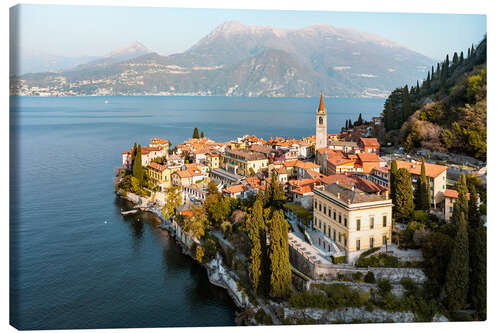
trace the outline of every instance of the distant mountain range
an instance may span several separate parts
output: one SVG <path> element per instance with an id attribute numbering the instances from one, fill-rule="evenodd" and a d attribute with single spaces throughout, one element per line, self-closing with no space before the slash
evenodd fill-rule
<path id="1" fill-rule="evenodd" d="M 337 28 L 327 25 L 315 25 L 295 30 L 288 30 L 269 27 L 247 26 L 232 20 L 219 26 L 185 52 L 166 56 L 151 52 L 138 41 L 107 55 L 62 71 L 27 74 L 14 78 L 11 90 L 13 94 L 84 95 L 205 95 L 298 97 L 315 96 L 322 92 L 328 96 L 385 96 L 393 89 L 406 83 L 422 79 L 434 60 L 378 36 L 345 28 Z"/>

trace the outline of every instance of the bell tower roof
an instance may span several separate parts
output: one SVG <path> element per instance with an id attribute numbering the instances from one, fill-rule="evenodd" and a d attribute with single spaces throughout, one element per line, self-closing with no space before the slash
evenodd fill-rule
<path id="1" fill-rule="evenodd" d="M 321 93 L 319 108 L 318 106 L 318 111 L 325 111 L 323 99 L 323 95 Z"/>

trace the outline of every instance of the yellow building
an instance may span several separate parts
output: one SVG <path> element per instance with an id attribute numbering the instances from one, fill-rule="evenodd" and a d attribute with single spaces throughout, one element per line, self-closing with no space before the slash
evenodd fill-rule
<path id="1" fill-rule="evenodd" d="M 227 170 L 236 174 L 247 176 L 251 176 L 251 168 L 254 172 L 258 172 L 260 169 L 267 168 L 268 164 L 268 160 L 264 154 L 247 150 L 241 149 L 232 149 L 227 151 L 223 157 L 223 166 Z"/>
<path id="2" fill-rule="evenodd" d="M 154 185 L 160 186 L 163 189 L 168 188 L 172 186 L 172 180 L 171 178 L 173 173 L 181 169 L 180 167 L 174 168 L 170 168 L 165 165 L 160 164 L 153 162 L 148 165 L 147 169 L 148 175 Z"/>
<path id="3" fill-rule="evenodd" d="M 334 183 L 326 186 L 316 186 L 313 190 L 313 211 L 314 215 L 313 224 L 314 229 L 318 230 L 346 251 L 346 258 L 349 262 L 353 262 L 364 251 L 371 248 L 391 244 L 392 208 L 392 201 L 385 195 L 368 194 L 355 188 Z"/>
<path id="4" fill-rule="evenodd" d="M 214 152 L 210 152 L 206 157 L 207 166 L 211 169 L 219 168 L 220 166 L 220 155 Z"/>

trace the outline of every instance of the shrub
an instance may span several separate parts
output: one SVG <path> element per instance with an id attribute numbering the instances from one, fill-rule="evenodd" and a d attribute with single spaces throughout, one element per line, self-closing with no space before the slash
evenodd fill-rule
<path id="1" fill-rule="evenodd" d="M 363 276 L 364 275 L 360 272 L 357 272 L 352 275 L 353 280 L 358 281 L 360 281 Z"/>
<path id="2" fill-rule="evenodd" d="M 375 283 L 375 278 L 373 272 L 368 272 L 364 277 L 364 282 L 369 283 Z"/>
<path id="3" fill-rule="evenodd" d="M 359 257 L 360 259 L 365 257 L 373 253 L 374 253 L 380 249 L 380 247 L 376 247 L 372 248 L 363 252 L 364 253 L 361 253 Z"/>
<path id="4" fill-rule="evenodd" d="M 392 286 L 389 280 L 385 279 L 381 279 L 378 283 L 377 285 L 379 294 L 383 296 L 391 292 L 392 288 Z"/>
<path id="5" fill-rule="evenodd" d="M 272 325 L 272 318 L 268 315 L 265 312 L 262 308 L 260 308 L 255 315 L 255 320 L 260 324 L 268 325 Z"/>
<path id="6" fill-rule="evenodd" d="M 414 294 L 416 293 L 418 289 L 418 285 L 410 278 L 406 277 L 403 277 L 400 281 L 401 284 L 405 290 L 409 293 Z"/>
<path id="7" fill-rule="evenodd" d="M 346 258 L 345 256 L 342 256 L 338 257 L 332 257 L 332 262 L 335 264 L 344 263 L 346 262 Z"/>

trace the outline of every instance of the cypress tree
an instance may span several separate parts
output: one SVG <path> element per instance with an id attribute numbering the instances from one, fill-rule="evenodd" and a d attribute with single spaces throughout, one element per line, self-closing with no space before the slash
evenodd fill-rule
<path id="1" fill-rule="evenodd" d="M 137 145 L 136 155 L 133 167 L 133 177 L 137 178 L 139 180 L 139 184 L 142 184 L 143 182 L 144 175 L 143 174 L 142 162 L 141 145 Z"/>
<path id="2" fill-rule="evenodd" d="M 265 224 L 263 216 L 262 195 L 259 193 L 252 209 L 249 228 L 250 232 L 249 237 L 252 245 L 250 257 L 251 262 L 250 267 L 252 287 L 256 293 L 259 289 L 259 284 L 262 278 L 262 256 L 267 255 L 266 251 Z M 264 288 L 261 284 L 260 289 Z"/>
<path id="3" fill-rule="evenodd" d="M 469 47 L 468 50 L 467 59 L 470 59 L 471 54 L 470 49 Z"/>
<path id="4" fill-rule="evenodd" d="M 196 126 L 193 133 L 193 136 L 192 137 L 196 139 L 199 139 L 199 134 L 198 129 Z"/>
<path id="5" fill-rule="evenodd" d="M 440 78 L 440 74 L 441 76 L 440 69 L 440 63 L 438 63 L 437 66 L 436 72 L 436 76 L 439 80 Z"/>
<path id="6" fill-rule="evenodd" d="M 204 138 L 205 136 L 203 130 L 201 133 L 201 138 Z"/>
<path id="7" fill-rule="evenodd" d="M 135 162 L 135 160 L 137 152 L 137 146 L 136 142 L 134 142 L 134 146 L 132 150 L 131 159 L 131 169 L 133 170 Z"/>
<path id="8" fill-rule="evenodd" d="M 455 51 L 453 57 L 452 62 L 454 67 L 456 67 L 457 66 L 459 61 L 458 55 Z"/>
<path id="9" fill-rule="evenodd" d="M 450 312 L 455 312 L 463 308 L 466 302 L 469 285 L 469 261 L 468 236 L 466 222 L 464 213 L 460 212 L 458 215 L 458 227 L 454 242 L 454 247 L 451 253 L 450 260 L 448 264 L 443 292 L 445 304 Z"/>
<path id="10" fill-rule="evenodd" d="M 284 218 L 282 210 L 275 210 L 271 219 L 270 232 L 270 246 L 269 253 L 271 268 L 270 290 L 270 294 L 272 297 L 283 298 L 289 295 L 291 280 L 291 271 L 289 259 L 288 238 L 288 231 L 287 222 Z"/>
<path id="11" fill-rule="evenodd" d="M 412 214 L 414 209 L 413 194 L 413 190 L 412 185 L 411 176 L 408 170 L 402 168 L 397 170 L 395 175 L 393 201 L 394 207 L 394 211 L 396 218 L 407 220 Z"/>
<path id="12" fill-rule="evenodd" d="M 432 64 L 431 78 L 431 80 L 434 80 L 435 78 L 434 67 Z"/>
<path id="13" fill-rule="evenodd" d="M 347 130 L 349 127 L 348 121 L 346 118 L 345 129 Z"/>
<path id="14" fill-rule="evenodd" d="M 416 91 L 415 89 L 416 98 L 418 99 L 420 96 L 420 90 L 419 83 L 417 80 Z M 428 75 L 429 77 L 429 72 Z"/>
<path id="15" fill-rule="evenodd" d="M 487 284 L 487 276 L 486 267 L 487 263 L 486 250 L 487 246 L 486 228 L 481 226 L 475 230 L 472 236 L 472 241 L 473 247 L 470 249 L 471 253 L 471 263 L 470 288 L 469 293 L 472 306 L 477 313 L 480 320 L 486 320 Z"/>
<path id="16" fill-rule="evenodd" d="M 470 54 L 471 57 L 473 57 L 475 52 L 474 50 L 474 46 L 472 43 Z"/>
<path id="17" fill-rule="evenodd" d="M 420 176 L 417 183 L 417 190 L 415 194 L 415 203 L 416 209 L 425 211 L 429 211 L 430 207 L 430 187 L 429 182 L 426 176 L 425 161 L 422 156 L 421 163 L 421 171 Z"/>
<path id="18" fill-rule="evenodd" d="M 273 171 L 272 177 L 271 184 L 270 192 L 271 190 L 271 198 L 272 202 L 271 206 L 275 209 L 281 209 L 283 204 L 283 202 L 286 198 L 285 197 L 284 190 L 282 186 L 277 179 L 276 175 Z"/>
<path id="19" fill-rule="evenodd" d="M 390 198 L 394 201 L 395 199 L 394 194 L 395 194 L 396 174 L 396 173 L 398 169 L 396 160 L 392 160 L 391 162 L 391 166 L 389 172 L 390 193 Z"/>
<path id="20" fill-rule="evenodd" d="M 403 91 L 402 100 L 403 110 L 402 114 L 403 116 L 401 123 L 403 123 L 408 119 L 411 114 L 411 110 L 409 96 L 408 87 L 409 86 L 405 85 Z"/>
<path id="21" fill-rule="evenodd" d="M 349 119 L 349 129 L 352 129 L 353 127 L 353 125 L 351 119 Z"/>
<path id="22" fill-rule="evenodd" d="M 464 60 L 464 54 L 462 50 L 460 54 L 459 63 L 460 65 L 463 64 Z"/>
<path id="23" fill-rule="evenodd" d="M 465 173 L 461 173 L 458 180 L 456 184 L 458 193 L 458 198 L 454 204 L 453 209 L 452 221 L 457 225 L 459 217 L 461 213 L 468 217 L 468 204 L 467 193 L 468 191 Z"/>

